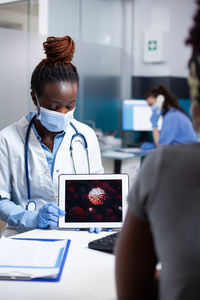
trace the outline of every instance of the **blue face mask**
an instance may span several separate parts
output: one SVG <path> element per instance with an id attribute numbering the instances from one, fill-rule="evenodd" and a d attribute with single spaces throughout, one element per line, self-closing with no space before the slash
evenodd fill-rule
<path id="1" fill-rule="evenodd" d="M 45 109 L 47 108 L 41 107 L 39 105 L 40 111 L 40 112 L 37 118 L 45 128 L 52 132 L 59 132 L 65 130 L 68 125 L 69 125 L 71 121 L 74 117 L 74 113 L 75 109 L 72 110 L 64 114 L 56 111 Z"/>

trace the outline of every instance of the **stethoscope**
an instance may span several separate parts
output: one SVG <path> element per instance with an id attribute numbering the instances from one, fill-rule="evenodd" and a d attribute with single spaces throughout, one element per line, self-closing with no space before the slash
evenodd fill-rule
<path id="1" fill-rule="evenodd" d="M 27 211 L 28 210 L 32 210 L 32 211 L 36 209 L 36 205 L 35 201 L 31 200 L 30 183 L 29 177 L 28 160 L 28 144 L 30 133 L 31 128 L 34 121 L 36 117 L 36 115 L 34 115 L 32 119 L 30 121 L 26 132 L 25 141 L 25 171 L 27 190 L 27 194 L 29 202 L 28 203 L 26 206 Z M 88 168 L 88 172 L 90 175 L 90 167 L 88 149 L 88 144 L 85 137 L 82 133 L 78 132 L 77 128 L 76 128 L 72 122 L 70 122 L 70 126 L 74 129 L 75 133 L 73 134 L 71 138 L 70 145 L 69 149 L 72 160 L 73 166 L 75 173 L 76 173 L 75 165 L 73 155 L 73 142 L 75 138 L 80 137 L 83 142 L 84 150 L 85 148 L 86 153 Z"/>

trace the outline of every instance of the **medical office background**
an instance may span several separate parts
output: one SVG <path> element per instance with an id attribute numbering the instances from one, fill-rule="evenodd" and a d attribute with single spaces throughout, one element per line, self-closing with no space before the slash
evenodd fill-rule
<path id="1" fill-rule="evenodd" d="M 109 134 L 115 133 L 117 137 L 128 143 L 132 141 L 133 134 L 121 131 L 121 103 L 122 99 L 143 98 L 146 90 L 159 84 L 164 84 L 176 94 L 182 107 L 189 113 L 189 96 L 186 78 L 188 73 L 187 68 L 187 62 L 191 50 L 183 44 L 191 24 L 195 8 L 195 0 L 46 0 L 27 0 L 25 1 L 0 1 L 0 95 L 1 99 L 0 120 L 0 129 L 19 119 L 30 110 L 34 109 L 30 95 L 30 80 L 33 69 L 44 56 L 42 45 L 47 36 L 59 36 L 70 35 L 76 42 L 76 51 L 74 62 L 78 69 L 80 76 L 80 83 L 76 113 L 77 119 L 84 122 Z M 158 61 L 145 61 L 144 46 L 144 37 L 147 32 L 161 34 L 163 51 L 162 56 Z"/>

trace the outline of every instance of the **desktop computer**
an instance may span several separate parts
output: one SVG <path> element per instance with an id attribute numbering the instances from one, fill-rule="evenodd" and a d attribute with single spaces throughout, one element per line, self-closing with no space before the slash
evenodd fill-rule
<path id="1" fill-rule="evenodd" d="M 147 104 L 146 100 L 142 99 L 126 99 L 122 101 L 121 122 L 122 136 L 123 146 L 125 147 L 140 146 L 140 144 L 148 140 L 152 140 L 152 125 L 150 120 L 152 113 L 151 107 Z M 161 129 L 162 125 L 162 117 L 160 117 L 158 124 L 158 129 Z"/>

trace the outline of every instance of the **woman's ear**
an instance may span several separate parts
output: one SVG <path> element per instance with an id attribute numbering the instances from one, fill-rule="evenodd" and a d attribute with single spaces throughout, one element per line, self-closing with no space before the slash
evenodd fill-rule
<path id="1" fill-rule="evenodd" d="M 36 96 L 34 91 L 32 89 L 31 91 L 31 97 L 35 106 L 37 107 L 38 105 Z"/>

